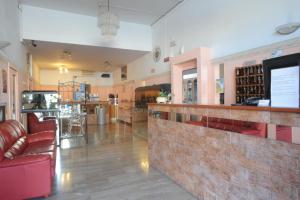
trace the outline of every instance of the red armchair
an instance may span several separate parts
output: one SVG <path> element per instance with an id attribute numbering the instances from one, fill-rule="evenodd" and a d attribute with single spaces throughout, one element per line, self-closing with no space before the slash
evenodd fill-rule
<path id="1" fill-rule="evenodd" d="M 49 131 L 28 135 L 21 124 L 18 122 L 11 119 L 0 124 L 0 195 L 0 199 L 12 200 L 27 199 L 37 197 L 46 197 L 50 195 L 51 191 L 51 182 L 55 173 L 55 156 L 56 152 L 55 141 L 55 136 L 54 132 Z"/>
<path id="2" fill-rule="evenodd" d="M 30 134 L 37 133 L 43 131 L 56 131 L 56 123 L 54 119 L 52 118 L 46 118 L 42 121 L 39 121 L 38 117 L 33 113 L 28 113 L 27 115 L 28 133 Z"/>

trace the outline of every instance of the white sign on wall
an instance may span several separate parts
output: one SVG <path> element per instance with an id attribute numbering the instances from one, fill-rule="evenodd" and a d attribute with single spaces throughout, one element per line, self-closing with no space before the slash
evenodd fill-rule
<path id="1" fill-rule="evenodd" d="M 292 108 L 299 107 L 299 66 L 296 66 L 292 67 L 276 69 L 271 70 L 271 106 L 274 107 L 288 107 Z"/>

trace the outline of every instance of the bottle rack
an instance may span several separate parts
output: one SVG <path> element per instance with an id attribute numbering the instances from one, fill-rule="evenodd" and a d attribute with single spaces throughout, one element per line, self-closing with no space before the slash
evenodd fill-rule
<path id="1" fill-rule="evenodd" d="M 264 98 L 265 97 L 264 84 L 263 67 L 261 63 L 257 65 L 248 66 L 242 67 L 238 67 L 235 72 L 236 74 L 236 103 L 243 103 L 247 98 L 254 97 Z"/>

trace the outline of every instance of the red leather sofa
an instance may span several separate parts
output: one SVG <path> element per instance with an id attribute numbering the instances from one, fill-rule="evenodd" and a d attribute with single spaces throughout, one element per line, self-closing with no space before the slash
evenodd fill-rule
<path id="1" fill-rule="evenodd" d="M 247 135 L 252 135 L 265 138 L 267 137 L 267 124 L 263 123 L 249 122 L 245 121 L 235 120 L 220 118 L 203 116 L 202 117 L 200 121 L 188 121 L 187 123 L 196 125 L 201 126 L 223 130 L 228 131 L 235 132 Z"/>
<path id="2" fill-rule="evenodd" d="M 41 122 L 38 117 L 35 113 L 29 113 L 28 112 L 27 117 L 28 133 L 30 134 L 37 133 L 43 131 L 49 131 L 56 130 L 56 123 L 54 119 L 52 118 L 43 118 L 43 119 Z"/>
<path id="3" fill-rule="evenodd" d="M 0 199 L 11 200 L 27 199 L 37 197 L 47 197 L 51 192 L 51 183 L 55 173 L 55 157 L 56 153 L 55 138 L 55 131 L 44 131 L 33 134 L 27 134 L 22 125 L 18 122 L 14 120 L 8 120 L 0 124 Z"/>

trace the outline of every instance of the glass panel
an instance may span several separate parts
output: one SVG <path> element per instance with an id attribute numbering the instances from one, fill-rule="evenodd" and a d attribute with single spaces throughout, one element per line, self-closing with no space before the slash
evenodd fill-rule
<path id="1" fill-rule="evenodd" d="M 58 93 L 56 92 L 30 92 L 24 91 L 22 95 L 22 112 L 45 111 L 49 111 L 53 110 L 53 111 L 58 109 Z"/>
<path id="2" fill-rule="evenodd" d="M 193 122 L 200 120 L 198 119 L 201 118 L 201 116 L 195 115 L 190 115 L 190 121 Z"/>
<path id="3" fill-rule="evenodd" d="M 170 113 L 168 112 L 155 111 L 149 110 L 149 117 L 155 118 L 157 119 L 170 120 Z"/>
<path id="4" fill-rule="evenodd" d="M 180 113 L 176 113 L 176 122 L 183 122 L 183 115 Z"/>
<path id="5" fill-rule="evenodd" d="M 196 104 L 197 102 L 197 69 L 195 68 L 187 70 L 186 70 L 182 72 L 182 81 L 183 99 L 183 103 L 190 104 Z"/>

